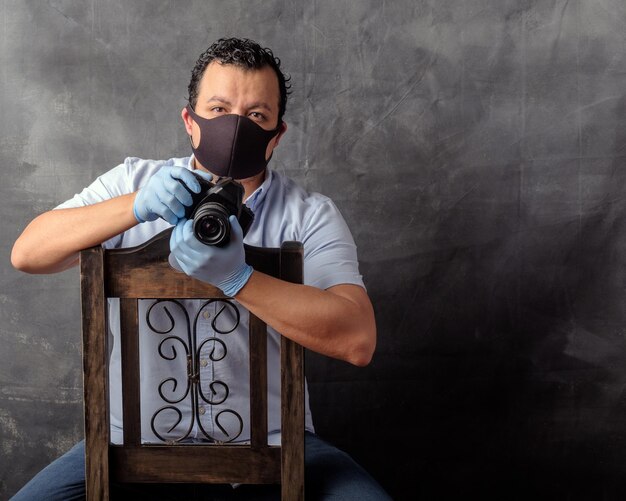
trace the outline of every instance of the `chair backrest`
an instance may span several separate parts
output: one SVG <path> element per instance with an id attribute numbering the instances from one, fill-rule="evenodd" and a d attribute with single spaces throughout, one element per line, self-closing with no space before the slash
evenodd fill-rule
<path id="1" fill-rule="evenodd" d="M 81 295 L 83 342 L 84 398 L 87 500 L 108 499 L 110 482 L 144 482 L 243 483 L 256 484 L 281 483 L 281 499 L 292 501 L 304 498 L 304 359 L 303 347 L 281 336 L 281 446 L 268 446 L 267 349 L 267 332 L 265 323 L 251 313 L 249 323 L 250 395 L 250 445 L 231 444 L 185 445 L 164 443 L 160 445 L 142 444 L 141 435 L 138 312 L 138 299 L 229 299 L 218 289 L 172 269 L 168 263 L 170 230 L 166 230 L 141 246 L 128 249 L 106 250 L 97 245 L 80 253 Z M 109 298 L 119 298 L 120 314 L 122 374 L 123 445 L 115 445 L 110 442 L 109 380 L 108 375 L 109 352 L 107 329 L 107 305 Z M 246 261 L 256 270 L 291 282 L 302 283 L 302 245 L 298 242 L 286 242 L 279 248 L 246 247 Z"/>

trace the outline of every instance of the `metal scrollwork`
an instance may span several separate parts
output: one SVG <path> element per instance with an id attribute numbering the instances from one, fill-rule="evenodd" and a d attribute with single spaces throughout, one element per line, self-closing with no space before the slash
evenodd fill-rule
<path id="1" fill-rule="evenodd" d="M 213 418 L 213 425 L 228 439 L 219 440 L 206 430 L 200 417 L 200 401 L 211 406 L 225 404 L 230 392 L 227 382 L 215 379 L 203 387 L 200 376 L 200 361 L 203 350 L 208 353 L 209 360 L 216 362 L 224 359 L 229 354 L 225 342 L 214 335 L 198 344 L 198 321 L 202 312 L 214 303 L 219 303 L 220 307 L 211 322 L 212 330 L 220 335 L 226 335 L 236 330 L 240 322 L 240 314 L 238 309 L 232 302 L 222 299 L 207 300 L 201 307 L 196 315 L 192 327 L 186 308 L 181 302 L 171 299 L 155 300 L 146 313 L 146 324 L 153 333 L 167 336 L 158 344 L 158 354 L 164 361 L 175 361 L 182 352 L 186 358 L 186 379 L 180 382 L 175 375 L 162 380 L 157 387 L 157 392 L 165 404 L 154 413 L 151 419 L 151 429 L 155 436 L 164 443 L 178 443 L 190 437 L 195 425 L 205 438 L 216 443 L 227 443 L 236 440 L 243 432 L 243 421 L 240 415 L 232 409 L 221 409 Z M 162 428 L 168 428 L 164 435 L 169 435 L 183 421 L 185 414 L 178 405 L 190 405 L 189 423 L 185 431 L 178 437 L 174 439 L 164 437 Z M 184 338 L 172 333 L 177 326 L 175 319 L 167 306 L 179 308 L 183 314 L 186 334 Z M 153 317 L 156 306 L 161 307 L 168 320 L 166 328 L 156 328 Z M 159 427 L 157 421 L 169 424 Z M 232 315 L 225 315 L 228 310 Z"/>

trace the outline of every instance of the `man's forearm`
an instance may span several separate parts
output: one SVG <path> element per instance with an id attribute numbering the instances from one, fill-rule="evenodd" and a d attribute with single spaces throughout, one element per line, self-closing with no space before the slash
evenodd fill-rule
<path id="1" fill-rule="evenodd" d="M 255 271 L 236 297 L 237 301 L 283 335 L 297 342 L 310 350 L 360 366 L 367 365 L 373 356 L 376 340 L 376 329 L 373 309 L 365 291 L 357 285 L 340 285 L 324 290 L 313 287 L 285 282 Z"/>
<path id="2" fill-rule="evenodd" d="M 137 224 L 132 208 L 135 194 L 133 193 L 85 207 L 53 210 L 42 214 L 33 220 L 26 228 L 15 243 L 12 251 L 11 260 L 14 267 L 27 273 L 53 273 L 62 271 L 76 264 L 78 260 L 78 251 L 99 244 Z"/>

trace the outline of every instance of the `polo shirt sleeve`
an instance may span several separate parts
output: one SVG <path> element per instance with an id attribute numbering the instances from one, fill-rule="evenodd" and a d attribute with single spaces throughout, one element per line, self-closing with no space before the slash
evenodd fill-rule
<path id="1" fill-rule="evenodd" d="M 133 184 L 131 173 L 135 167 L 136 159 L 129 157 L 123 163 L 99 176 L 88 186 L 68 200 L 57 206 L 55 209 L 83 207 L 114 198 L 135 191 Z"/>
<path id="2" fill-rule="evenodd" d="M 365 288 L 362 277 L 359 271 L 356 246 L 350 231 L 338 209 L 330 199 L 325 199 L 311 214 L 305 222 L 302 242 L 304 246 L 304 283 L 313 286 L 324 289 L 341 284 L 354 284 Z"/>
<path id="3" fill-rule="evenodd" d="M 75 208 L 96 204 L 133 191 L 129 181 L 129 173 L 132 168 L 132 158 L 127 158 L 125 162 L 110 170 L 98 177 L 88 186 L 68 200 L 58 205 L 54 210 L 60 209 Z M 123 236 L 120 234 L 103 243 L 104 248 L 113 248 L 118 247 Z"/>

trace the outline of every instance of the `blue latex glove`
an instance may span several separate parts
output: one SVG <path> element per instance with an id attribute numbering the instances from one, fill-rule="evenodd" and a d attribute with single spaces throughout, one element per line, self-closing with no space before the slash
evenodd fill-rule
<path id="1" fill-rule="evenodd" d="M 153 221 L 160 217 L 174 226 L 185 213 L 185 207 L 193 204 L 192 196 L 180 182 L 181 181 L 195 193 L 199 193 L 201 189 L 199 182 L 189 169 L 181 167 L 163 167 L 148 180 L 146 185 L 139 190 L 136 196 L 133 207 L 135 218 L 141 223 L 148 221 Z M 208 180 L 212 178 L 211 174 L 196 170 L 195 172 Z"/>
<path id="2" fill-rule="evenodd" d="M 253 268 L 245 262 L 245 252 L 243 242 L 243 232 L 235 216 L 231 215 L 229 221 L 231 226 L 230 241 L 225 247 L 220 247 L 203 244 L 194 236 L 192 226 L 193 220 L 180 220 L 173 230 L 170 240 L 171 262 L 173 257 L 181 270 L 190 276 L 213 285 L 222 290 L 227 296 L 234 297 L 247 282 L 253 272 Z"/>

